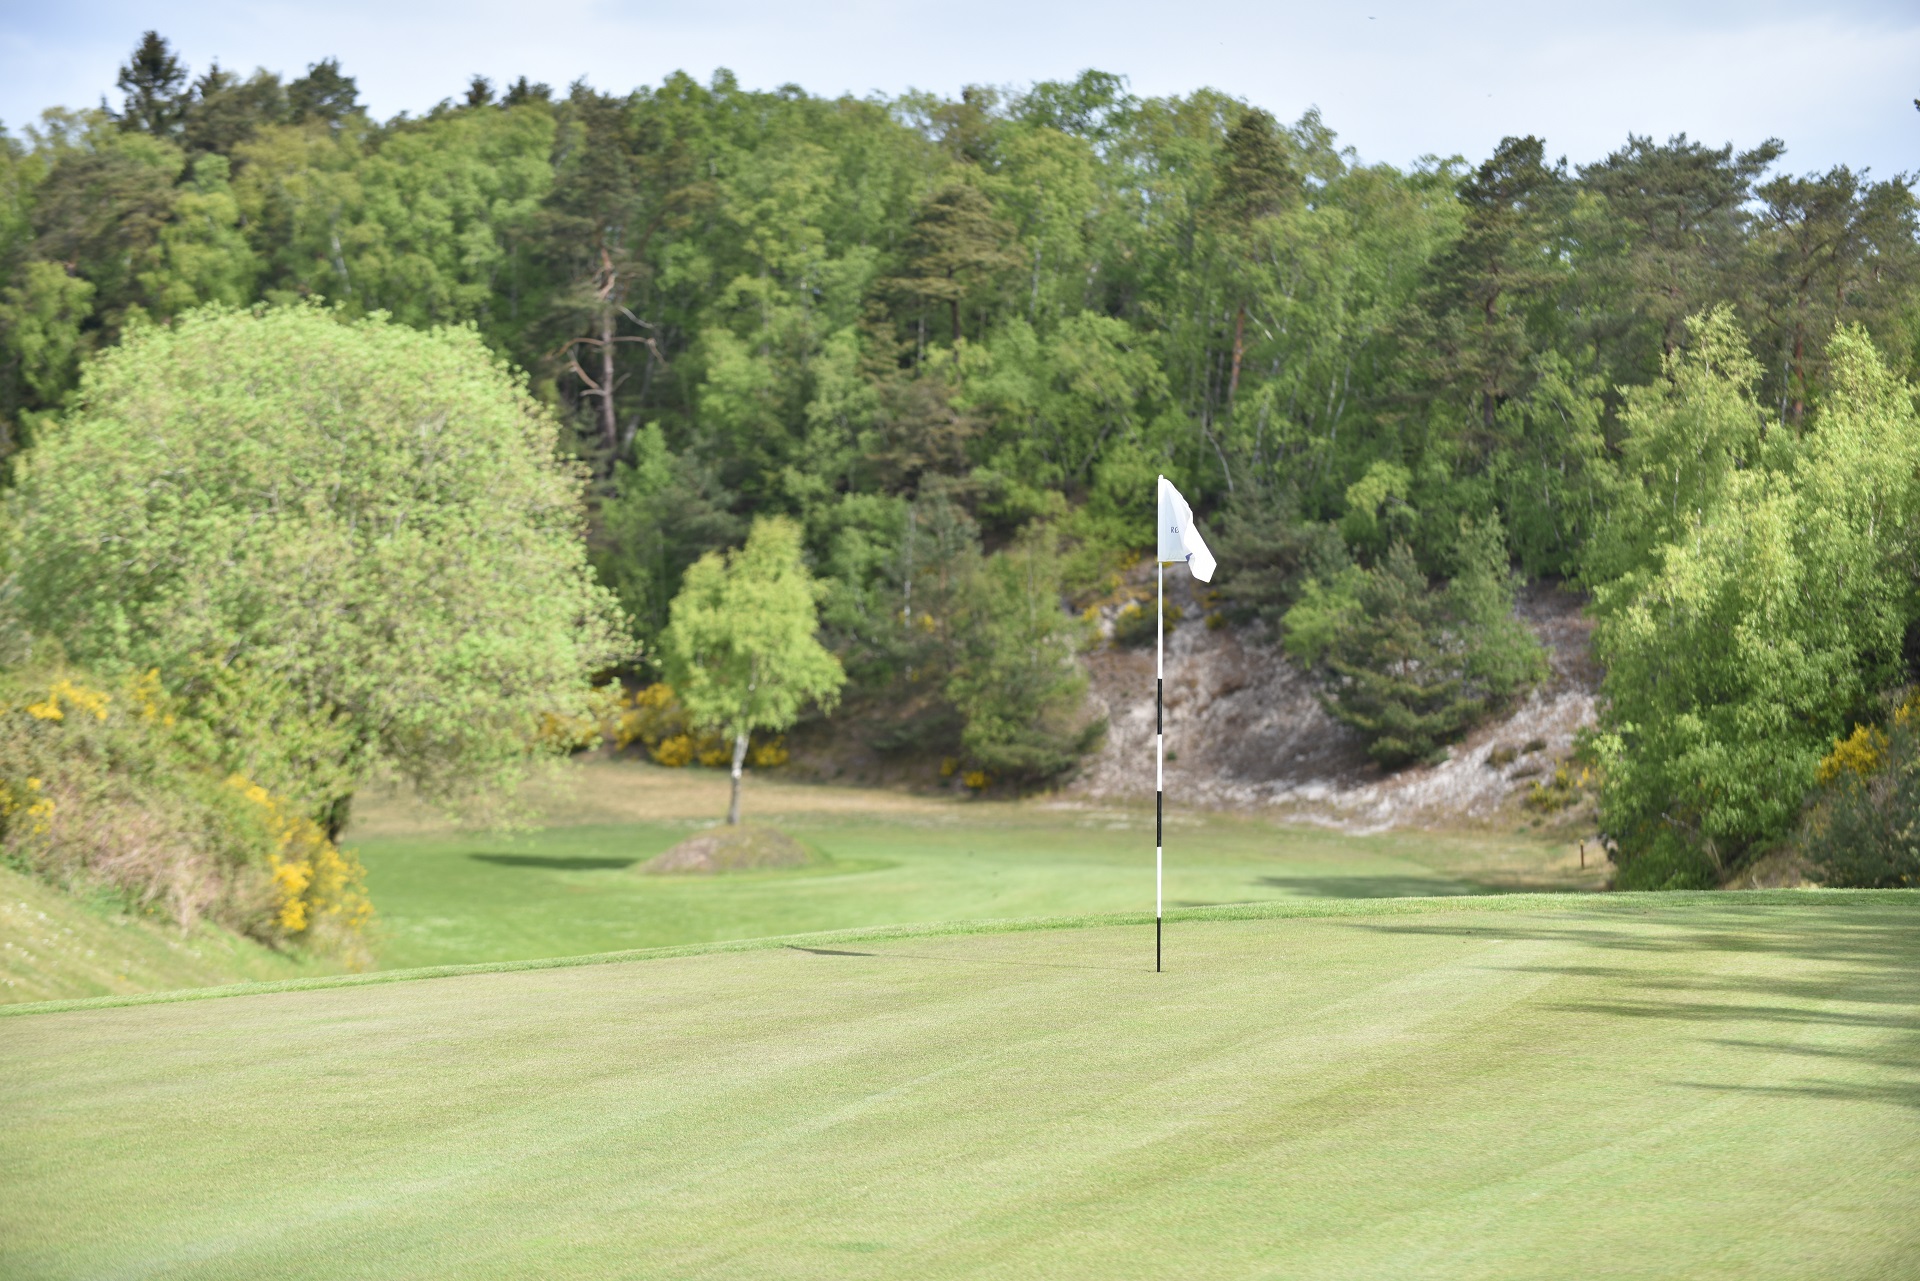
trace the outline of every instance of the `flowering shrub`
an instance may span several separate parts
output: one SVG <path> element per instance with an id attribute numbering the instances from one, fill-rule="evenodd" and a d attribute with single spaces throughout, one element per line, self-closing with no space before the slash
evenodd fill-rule
<path id="1" fill-rule="evenodd" d="M 114 682 L 71 671 L 0 675 L 0 860 L 59 885 L 108 888 L 137 907 L 166 914 L 185 927 L 204 915 L 268 943 L 310 946 L 363 961 L 362 933 L 372 913 L 358 861 L 332 844 L 321 825 L 295 801 L 219 764 L 218 747 L 226 741 L 167 693 L 156 670 Z"/>
<path id="2" fill-rule="evenodd" d="M 1832 751 L 1816 767 L 1817 790 L 1800 827 L 1799 847 L 1825 883 L 1836 886 L 1896 888 L 1920 887 L 1920 691 L 1915 691 L 1894 708 L 1885 727 L 1859 725 L 1848 738 L 1836 740 Z"/>
<path id="3" fill-rule="evenodd" d="M 694 760 L 695 752 L 693 739 L 685 734 L 678 734 L 653 746 L 649 750 L 652 757 L 657 763 L 672 768 L 684 767 Z"/>
<path id="4" fill-rule="evenodd" d="M 671 686 L 657 682 L 632 694 L 630 698 L 616 697 L 605 735 L 618 750 L 640 742 L 654 762 L 672 769 L 695 763 L 712 768 L 731 768 L 732 743 L 716 732 L 696 730 Z M 784 765 L 790 757 L 781 735 L 751 737 L 747 763 L 758 769 Z"/>
<path id="5" fill-rule="evenodd" d="M 372 916 L 372 906 L 365 889 L 365 871 L 351 852 L 340 851 L 312 819 L 290 810 L 285 802 L 241 774 L 234 774 L 226 783 L 254 806 L 266 837 L 266 857 L 276 895 L 275 924 L 288 936 L 310 935 L 318 937 L 342 933 L 357 935 Z"/>

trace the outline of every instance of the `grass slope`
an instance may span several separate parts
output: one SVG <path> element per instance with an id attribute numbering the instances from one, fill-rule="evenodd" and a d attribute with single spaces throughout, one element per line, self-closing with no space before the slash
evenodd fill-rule
<path id="1" fill-rule="evenodd" d="M 7 1019 L 0 1045 L 0 1276 L 303 1277 L 1897 1277 L 1920 1271 L 1920 895 L 1816 893 L 1278 905 L 1218 911 L 1170 931 L 1170 972 L 1149 973 L 1150 932 L 1138 925 L 834 940 L 660 959 Z"/>
<path id="2" fill-rule="evenodd" d="M 92 903 L 15 872 L 0 867 L 0 1004 L 89 997 L 249 981 L 278 980 L 333 972 L 334 967 L 318 960 L 282 955 L 227 930 L 204 922 L 185 933 L 164 922 L 129 914 L 109 902 Z"/>
<path id="3" fill-rule="evenodd" d="M 1152 906 L 1152 811 L 960 802 L 754 779 L 748 786 L 749 817 L 776 824 L 832 857 L 834 864 L 796 872 L 710 877 L 640 877 L 628 872 L 725 810 L 726 780 L 716 772 L 596 762 L 575 772 L 575 789 L 547 801 L 539 830 L 517 836 L 448 832 L 428 815 L 372 806 L 349 840 L 366 865 L 379 919 L 375 948 L 383 966 L 412 967 L 663 946 L 907 922 L 1112 912 Z M 1572 849 L 1529 838 L 1401 833 L 1357 837 L 1318 829 L 1283 829 L 1261 819 L 1176 811 L 1167 829 L 1169 906 L 1320 897 L 1369 897 L 1480 893 L 1490 888 L 1597 889 L 1604 874 L 1598 860 L 1582 875 Z"/>

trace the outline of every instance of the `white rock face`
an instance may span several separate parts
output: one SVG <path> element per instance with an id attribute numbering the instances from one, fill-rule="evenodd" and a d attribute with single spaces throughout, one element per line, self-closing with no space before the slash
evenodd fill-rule
<path id="1" fill-rule="evenodd" d="M 1368 760 L 1358 736 L 1328 715 L 1320 701 L 1320 683 L 1279 651 L 1258 628 L 1208 628 L 1186 573 L 1168 572 L 1168 600 L 1187 612 L 1169 634 L 1166 663 L 1167 790 L 1175 805 L 1278 808 L 1290 817 L 1359 831 L 1496 820 L 1511 813 L 1519 796 L 1571 751 L 1577 730 L 1593 723 L 1598 673 L 1590 654 L 1590 626 L 1580 597 L 1549 587 L 1531 589 L 1516 610 L 1549 648 L 1550 677 L 1506 715 L 1475 730 L 1441 764 L 1384 774 Z M 1066 791 L 1066 799 L 1143 799 L 1153 795 L 1154 659 L 1152 647 L 1120 650 L 1108 645 L 1089 657 L 1093 697 L 1110 718 L 1107 740 Z"/>

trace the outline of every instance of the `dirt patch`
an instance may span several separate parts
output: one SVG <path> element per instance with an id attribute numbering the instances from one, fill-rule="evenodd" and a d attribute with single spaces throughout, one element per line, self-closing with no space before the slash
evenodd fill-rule
<path id="1" fill-rule="evenodd" d="M 710 829 L 683 840 L 634 869 L 639 873 L 651 875 L 704 875 L 803 867 L 815 861 L 815 857 L 805 846 L 777 829 L 744 824 Z"/>

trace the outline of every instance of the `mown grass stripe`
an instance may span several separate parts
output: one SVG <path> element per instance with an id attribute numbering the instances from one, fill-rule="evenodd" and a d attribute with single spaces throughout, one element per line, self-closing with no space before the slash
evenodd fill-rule
<path id="1" fill-rule="evenodd" d="M 0 1006 L 0 1018 L 349 987 L 484 974 L 548 970 L 772 949 L 794 945 L 1153 924 L 1151 911 L 1050 917 L 972 920 L 868 927 L 557 957 L 450 965 L 49 1001 Z M 1920 905 L 1920 890 L 1788 890 L 1619 892 L 1597 894 L 1529 893 L 1366 899 L 1302 899 L 1175 909 L 1166 912 L 1166 923 L 1402 915 L 1472 911 L 1520 912 L 1545 910 L 1644 913 L 1670 908 L 1710 906 L 1734 909 L 1803 905 L 1808 903 Z"/>

